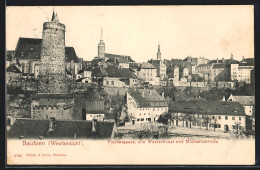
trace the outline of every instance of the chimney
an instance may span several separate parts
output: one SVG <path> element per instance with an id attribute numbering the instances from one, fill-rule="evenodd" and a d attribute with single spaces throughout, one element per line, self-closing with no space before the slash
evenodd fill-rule
<path id="1" fill-rule="evenodd" d="M 244 59 L 244 54 L 242 57 L 242 62 Z"/>
<path id="2" fill-rule="evenodd" d="M 162 92 L 162 96 L 164 99 L 164 92 Z"/>
<path id="3" fill-rule="evenodd" d="M 92 132 L 96 132 L 97 119 L 93 119 L 92 122 Z"/>
<path id="4" fill-rule="evenodd" d="M 219 62 L 218 57 L 217 59 L 217 65 Z"/>
<path id="5" fill-rule="evenodd" d="M 49 120 L 49 128 L 48 132 L 54 131 L 55 123 L 55 118 L 53 117 L 52 116 Z"/>
<path id="6" fill-rule="evenodd" d="M 223 98 L 222 101 L 225 101 L 225 96 L 223 94 Z"/>
<path id="7" fill-rule="evenodd" d="M 224 65 L 224 58 L 222 58 L 222 62 Z"/>

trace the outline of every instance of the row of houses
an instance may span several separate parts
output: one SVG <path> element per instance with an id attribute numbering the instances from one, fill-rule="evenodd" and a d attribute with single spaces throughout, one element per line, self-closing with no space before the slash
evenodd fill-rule
<path id="1" fill-rule="evenodd" d="M 160 115 L 165 115 L 170 114 L 172 117 L 171 121 L 173 125 L 185 126 L 189 127 L 193 126 L 199 128 L 213 129 L 215 130 L 224 131 L 224 132 L 238 128 L 243 131 L 247 129 L 253 130 L 251 129 L 254 128 L 254 110 L 253 112 L 254 104 L 254 96 L 235 96 L 231 95 L 227 101 L 219 101 L 197 100 L 184 100 L 170 101 L 165 98 L 163 92 L 162 95 L 152 89 L 139 89 L 127 92 L 127 101 L 128 113 L 131 119 L 131 124 L 140 124 L 140 123 L 157 121 Z"/>

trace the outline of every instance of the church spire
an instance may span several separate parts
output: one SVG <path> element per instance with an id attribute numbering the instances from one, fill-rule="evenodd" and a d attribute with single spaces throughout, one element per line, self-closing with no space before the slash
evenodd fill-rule
<path id="1" fill-rule="evenodd" d="M 103 28 L 101 28 L 101 36 L 100 41 L 103 41 Z"/>
<path id="2" fill-rule="evenodd" d="M 53 8 L 52 20 L 50 21 L 55 22 L 59 22 L 58 16 L 56 12 L 56 15 L 54 9 Z"/>
<path id="3" fill-rule="evenodd" d="M 158 43 L 158 47 L 157 56 L 157 60 L 161 60 L 161 56 L 160 47 L 160 43 Z"/>

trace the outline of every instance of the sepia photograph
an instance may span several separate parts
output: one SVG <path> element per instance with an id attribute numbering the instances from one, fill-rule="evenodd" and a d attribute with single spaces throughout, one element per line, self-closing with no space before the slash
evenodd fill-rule
<path id="1" fill-rule="evenodd" d="M 6 153 L 7 165 L 178 165 L 255 165 L 255 87 L 254 30 L 254 5 L 161 5 L 159 6 L 6 6 L 6 42 L 5 69 L 6 105 L 5 109 L 6 133 Z"/>

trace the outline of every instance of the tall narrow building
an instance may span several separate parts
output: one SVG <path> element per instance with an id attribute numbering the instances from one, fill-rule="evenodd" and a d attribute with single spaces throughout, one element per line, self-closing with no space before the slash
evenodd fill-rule
<path id="1" fill-rule="evenodd" d="M 158 44 L 157 59 L 157 60 L 161 60 L 161 55 L 160 48 L 160 44 Z"/>
<path id="2" fill-rule="evenodd" d="M 104 58 L 105 56 L 105 44 L 103 40 L 103 29 L 101 29 L 101 36 L 100 41 L 98 45 L 98 57 L 100 58 Z"/>
<path id="3" fill-rule="evenodd" d="M 69 77 L 67 77 L 65 67 L 66 67 L 65 60 L 65 25 L 59 22 L 58 15 L 53 10 L 52 21 L 43 23 L 42 43 L 41 50 L 40 69 L 39 73 L 38 92 L 33 98 L 31 105 L 31 118 L 42 119 L 48 119 L 52 117 L 59 119 L 65 119 L 69 120 L 74 118 L 72 116 L 73 114 L 74 98 L 70 91 L 71 90 Z"/>
<path id="4" fill-rule="evenodd" d="M 69 88 L 68 83 L 66 78 L 66 74 L 65 67 L 66 67 L 65 60 L 65 25 L 59 22 L 57 14 L 53 11 L 52 19 L 51 22 L 45 22 L 43 25 L 42 41 L 40 66 L 39 75 L 39 86 L 38 93 L 69 93 Z"/>

